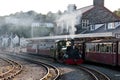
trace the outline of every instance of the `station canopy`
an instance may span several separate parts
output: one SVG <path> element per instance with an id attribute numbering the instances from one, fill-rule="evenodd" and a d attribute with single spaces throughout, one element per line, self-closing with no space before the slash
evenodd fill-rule
<path id="1" fill-rule="evenodd" d="M 108 32 L 104 32 L 106 33 L 94 33 L 82 34 L 68 35 L 63 35 L 51 36 L 39 37 L 31 38 L 27 38 L 25 39 L 29 41 L 30 40 L 41 40 L 48 39 L 59 40 L 68 39 L 81 38 L 81 39 L 84 38 L 95 38 L 106 37 L 104 38 L 111 37 L 116 37 L 116 33 L 117 35 L 118 33 Z M 120 34 L 120 33 L 119 33 L 119 34 Z"/>

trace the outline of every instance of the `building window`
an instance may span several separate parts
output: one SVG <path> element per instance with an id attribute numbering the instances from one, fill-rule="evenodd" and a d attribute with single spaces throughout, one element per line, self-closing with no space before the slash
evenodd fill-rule
<path id="1" fill-rule="evenodd" d="M 82 26 L 82 28 L 87 28 L 87 27 L 89 24 L 89 20 L 85 19 L 84 18 L 81 22 Z"/>
<path id="2" fill-rule="evenodd" d="M 108 29 L 114 29 L 115 28 L 115 24 L 113 23 L 108 23 Z"/>
<path id="3" fill-rule="evenodd" d="M 90 25 L 90 29 L 91 31 L 95 30 L 95 25 Z"/>

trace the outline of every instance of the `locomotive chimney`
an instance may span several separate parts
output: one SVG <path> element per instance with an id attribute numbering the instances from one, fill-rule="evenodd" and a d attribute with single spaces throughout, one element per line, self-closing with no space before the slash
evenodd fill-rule
<path id="1" fill-rule="evenodd" d="M 93 5 L 96 6 L 104 6 L 104 0 L 93 0 Z"/>

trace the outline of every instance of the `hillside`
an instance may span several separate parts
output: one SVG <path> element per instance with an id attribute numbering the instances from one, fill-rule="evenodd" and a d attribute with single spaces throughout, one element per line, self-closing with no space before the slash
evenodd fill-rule
<path id="1" fill-rule="evenodd" d="M 52 32 L 53 32 L 54 29 L 52 29 L 56 26 L 50 27 L 48 26 L 47 28 L 45 25 L 41 26 L 42 25 L 33 26 L 35 28 L 32 28 L 33 23 L 34 24 L 39 24 L 50 23 L 54 25 L 54 22 L 57 17 L 61 14 L 60 11 L 57 13 L 48 12 L 46 15 L 39 13 L 37 13 L 33 11 L 29 11 L 27 12 L 18 12 L 14 14 L 12 14 L 5 16 L 1 16 L 0 19 L 0 35 L 2 35 L 6 33 L 10 34 L 11 33 L 17 34 L 18 35 L 22 37 L 31 37 L 31 31 L 33 31 L 32 35 L 33 34 L 34 36 L 33 37 L 47 36 Z"/>

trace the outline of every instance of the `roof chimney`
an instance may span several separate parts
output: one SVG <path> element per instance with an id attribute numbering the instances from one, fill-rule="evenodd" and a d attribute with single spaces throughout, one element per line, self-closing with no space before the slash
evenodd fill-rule
<path id="1" fill-rule="evenodd" d="M 69 4 L 68 7 L 68 12 L 71 12 L 76 10 L 76 5 L 74 4 Z"/>
<path id="2" fill-rule="evenodd" d="M 104 6 L 104 0 L 92 0 L 94 1 L 93 4 L 95 6 Z"/>

